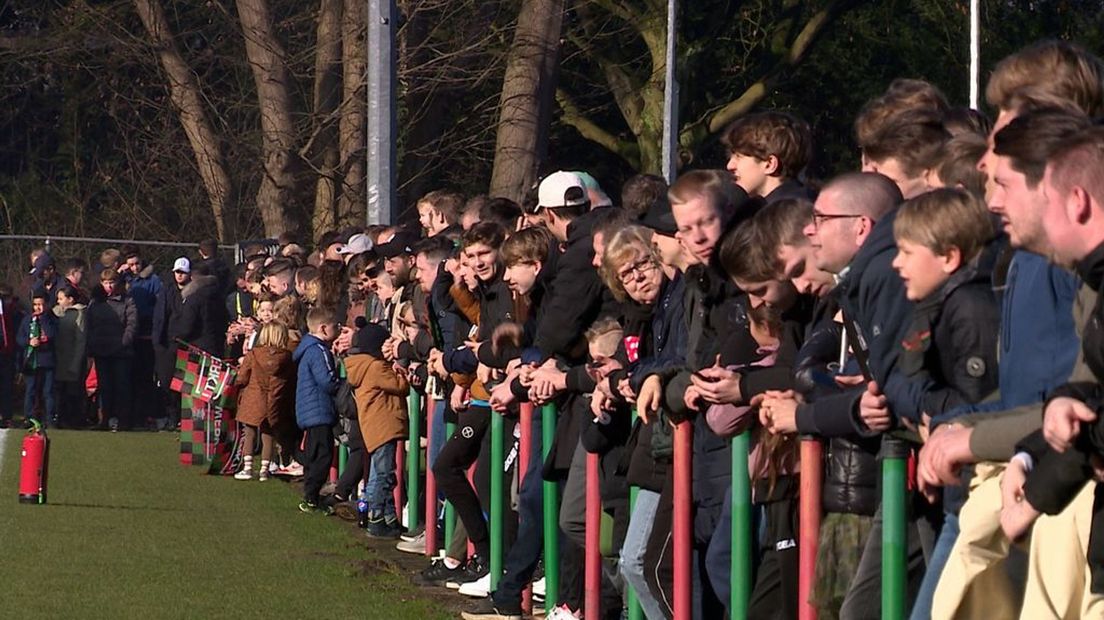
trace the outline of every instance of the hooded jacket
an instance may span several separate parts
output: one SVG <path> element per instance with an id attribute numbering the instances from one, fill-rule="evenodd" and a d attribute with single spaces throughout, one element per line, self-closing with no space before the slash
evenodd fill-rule
<path id="1" fill-rule="evenodd" d="M 893 234 L 894 209 L 875 224 L 870 234 L 851 262 L 836 288 L 837 299 L 844 315 L 848 331 L 852 331 L 856 341 L 864 343 L 867 351 L 866 369 L 861 369 L 884 388 L 895 369 L 902 340 L 908 327 L 913 305 L 906 297 L 903 282 L 891 265 L 896 253 L 896 244 Z M 833 426 L 846 426 L 862 436 L 871 434 L 858 416 L 858 403 L 865 388 L 858 386 L 835 396 L 828 396 L 815 404 L 817 408 L 828 407 L 829 416 L 835 419 Z M 892 411 L 902 410 L 902 405 L 890 397 L 890 407 Z"/>
<path id="2" fill-rule="evenodd" d="M 75 304 L 65 310 L 56 305 L 53 311 L 58 318 L 57 338 L 55 342 L 55 348 L 57 363 L 55 373 L 55 381 L 62 382 L 83 382 L 86 374 L 86 337 L 85 316 L 86 306 L 82 304 Z"/>
<path id="3" fill-rule="evenodd" d="M 294 389 L 295 371 L 291 353 L 285 349 L 269 346 L 256 346 L 247 352 L 238 371 L 236 384 L 244 387 L 239 398 L 236 418 L 239 422 L 252 426 L 260 426 L 264 421 L 273 429 L 278 428 L 288 421 L 293 399 L 292 390 Z"/>
<path id="4" fill-rule="evenodd" d="M 302 339 L 291 357 L 298 366 L 295 400 L 295 409 L 296 421 L 300 429 L 323 425 L 332 426 L 336 421 L 334 398 L 340 382 L 333 356 L 328 345 L 312 334 L 306 334 Z"/>
<path id="5" fill-rule="evenodd" d="M 93 357 L 129 357 L 133 355 L 133 342 L 137 333 L 137 313 L 133 302 L 129 295 L 116 294 L 109 297 L 96 296 L 86 310 L 86 322 L 87 332 L 86 339 L 88 354 Z"/>
<path id="6" fill-rule="evenodd" d="M 179 318 L 172 321 L 169 326 L 170 339 L 180 339 L 192 344 L 218 357 L 223 355 L 226 324 L 222 297 L 218 289 L 216 277 L 208 275 L 196 275 L 181 291 L 181 302 Z"/>
<path id="7" fill-rule="evenodd" d="M 388 442 L 405 438 L 407 434 L 407 413 L 406 400 L 410 387 L 406 379 L 395 373 L 390 363 L 366 353 L 349 355 L 345 360 L 347 380 L 354 390 L 359 425 L 366 453 L 372 453 Z"/>

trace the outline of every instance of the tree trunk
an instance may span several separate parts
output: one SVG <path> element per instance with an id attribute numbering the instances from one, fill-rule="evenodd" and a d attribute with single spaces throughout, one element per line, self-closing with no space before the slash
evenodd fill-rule
<path id="1" fill-rule="evenodd" d="M 315 194 L 314 210 L 311 225 L 314 236 L 334 228 L 336 223 L 337 187 L 337 167 L 339 160 L 337 137 L 337 110 L 340 103 L 341 89 L 342 36 L 341 29 L 342 0 L 322 0 L 318 18 L 313 109 L 314 123 L 313 139 L 316 143 L 312 153 L 320 153 L 320 157 L 312 157 L 318 168 L 318 178 Z"/>
<path id="2" fill-rule="evenodd" d="M 207 118 L 199 85 L 195 76 L 177 49 L 162 6 L 158 0 L 134 0 L 135 7 L 144 26 L 157 49 L 160 61 L 169 81 L 170 98 L 179 115 L 180 121 L 194 153 L 198 170 L 208 196 L 218 238 L 223 242 L 229 241 L 234 235 L 228 214 L 232 183 L 225 164 L 220 142 Z"/>
<path id="3" fill-rule="evenodd" d="M 338 165 L 341 179 L 338 215 L 341 224 L 364 224 L 367 218 L 367 205 L 365 193 L 366 177 L 366 151 L 367 129 L 365 80 L 367 76 L 367 26 L 366 3 L 355 0 L 346 0 L 342 20 L 343 94 L 340 112 L 339 143 L 340 156 Z"/>
<path id="4" fill-rule="evenodd" d="M 285 52 L 276 37 L 266 0 L 237 0 L 237 7 L 244 34 L 246 54 L 254 76 L 261 115 L 262 141 L 262 154 L 265 173 L 257 194 L 257 207 L 261 213 L 266 235 L 275 237 L 296 227 L 291 215 L 291 207 L 296 193 L 298 156 L 293 147 L 295 138 L 290 93 L 290 80 L 287 68 Z"/>
<path id="5" fill-rule="evenodd" d="M 564 8 L 564 0 L 522 0 L 517 27 L 507 62 L 500 102 L 500 111 L 490 191 L 492 196 L 502 196 L 520 202 L 536 178 L 547 140 L 547 130 L 555 87 L 555 75 Z"/>

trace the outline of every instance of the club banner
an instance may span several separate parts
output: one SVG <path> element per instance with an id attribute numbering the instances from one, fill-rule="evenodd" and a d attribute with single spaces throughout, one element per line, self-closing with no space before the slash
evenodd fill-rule
<path id="1" fill-rule="evenodd" d="M 180 342 L 177 353 L 176 368 L 169 388 L 181 394 L 181 417 L 180 462 L 186 465 L 208 466 L 208 473 L 216 475 L 231 475 L 240 467 L 241 453 L 239 426 L 231 413 L 236 404 L 236 368 L 231 364 L 187 343 Z"/>
<path id="2" fill-rule="evenodd" d="M 170 389 L 201 403 L 208 404 L 221 409 L 233 409 L 236 403 L 236 389 L 234 384 L 237 370 L 230 362 L 216 357 L 199 348 L 179 340 L 174 375 L 170 384 Z"/>

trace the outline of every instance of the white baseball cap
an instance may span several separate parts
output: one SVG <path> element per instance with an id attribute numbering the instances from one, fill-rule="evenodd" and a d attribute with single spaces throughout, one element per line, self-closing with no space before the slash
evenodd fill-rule
<path id="1" fill-rule="evenodd" d="M 589 204 L 589 197 L 583 180 L 576 173 L 565 171 L 557 171 L 542 180 L 538 189 L 538 200 L 537 209 L 544 208 L 553 209 L 567 207 L 583 206 Z"/>
<path id="2" fill-rule="evenodd" d="M 191 265 L 189 259 L 185 257 L 179 257 L 174 263 L 173 268 L 173 272 L 190 273 L 191 269 Z"/>
<path id="3" fill-rule="evenodd" d="M 344 244 L 337 249 L 336 253 L 340 255 L 349 254 L 353 255 L 362 253 L 372 249 L 373 244 L 370 238 L 366 235 L 358 232 L 349 238 L 348 243 Z"/>

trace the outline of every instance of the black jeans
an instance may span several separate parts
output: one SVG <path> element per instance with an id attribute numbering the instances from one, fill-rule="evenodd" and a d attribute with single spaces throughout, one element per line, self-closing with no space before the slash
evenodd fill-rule
<path id="1" fill-rule="evenodd" d="M 334 449 L 334 441 L 332 425 L 319 425 L 305 429 L 305 445 L 299 459 L 304 468 L 304 498 L 308 503 L 317 504 L 319 500 L 319 494 L 322 487 L 327 480 L 333 459 Z"/>
<path id="2" fill-rule="evenodd" d="M 104 412 L 105 419 L 116 418 L 121 429 L 128 429 L 132 423 L 133 395 L 131 377 L 132 357 L 95 357 L 100 407 Z"/>
<path id="3" fill-rule="evenodd" d="M 354 497 L 358 483 L 367 477 L 364 446 L 359 424 L 354 421 L 350 428 L 347 446 L 349 451 L 345 469 L 337 481 L 335 491 L 335 495 L 348 500 L 357 498 Z M 397 472 L 400 476 L 403 472 Z"/>

